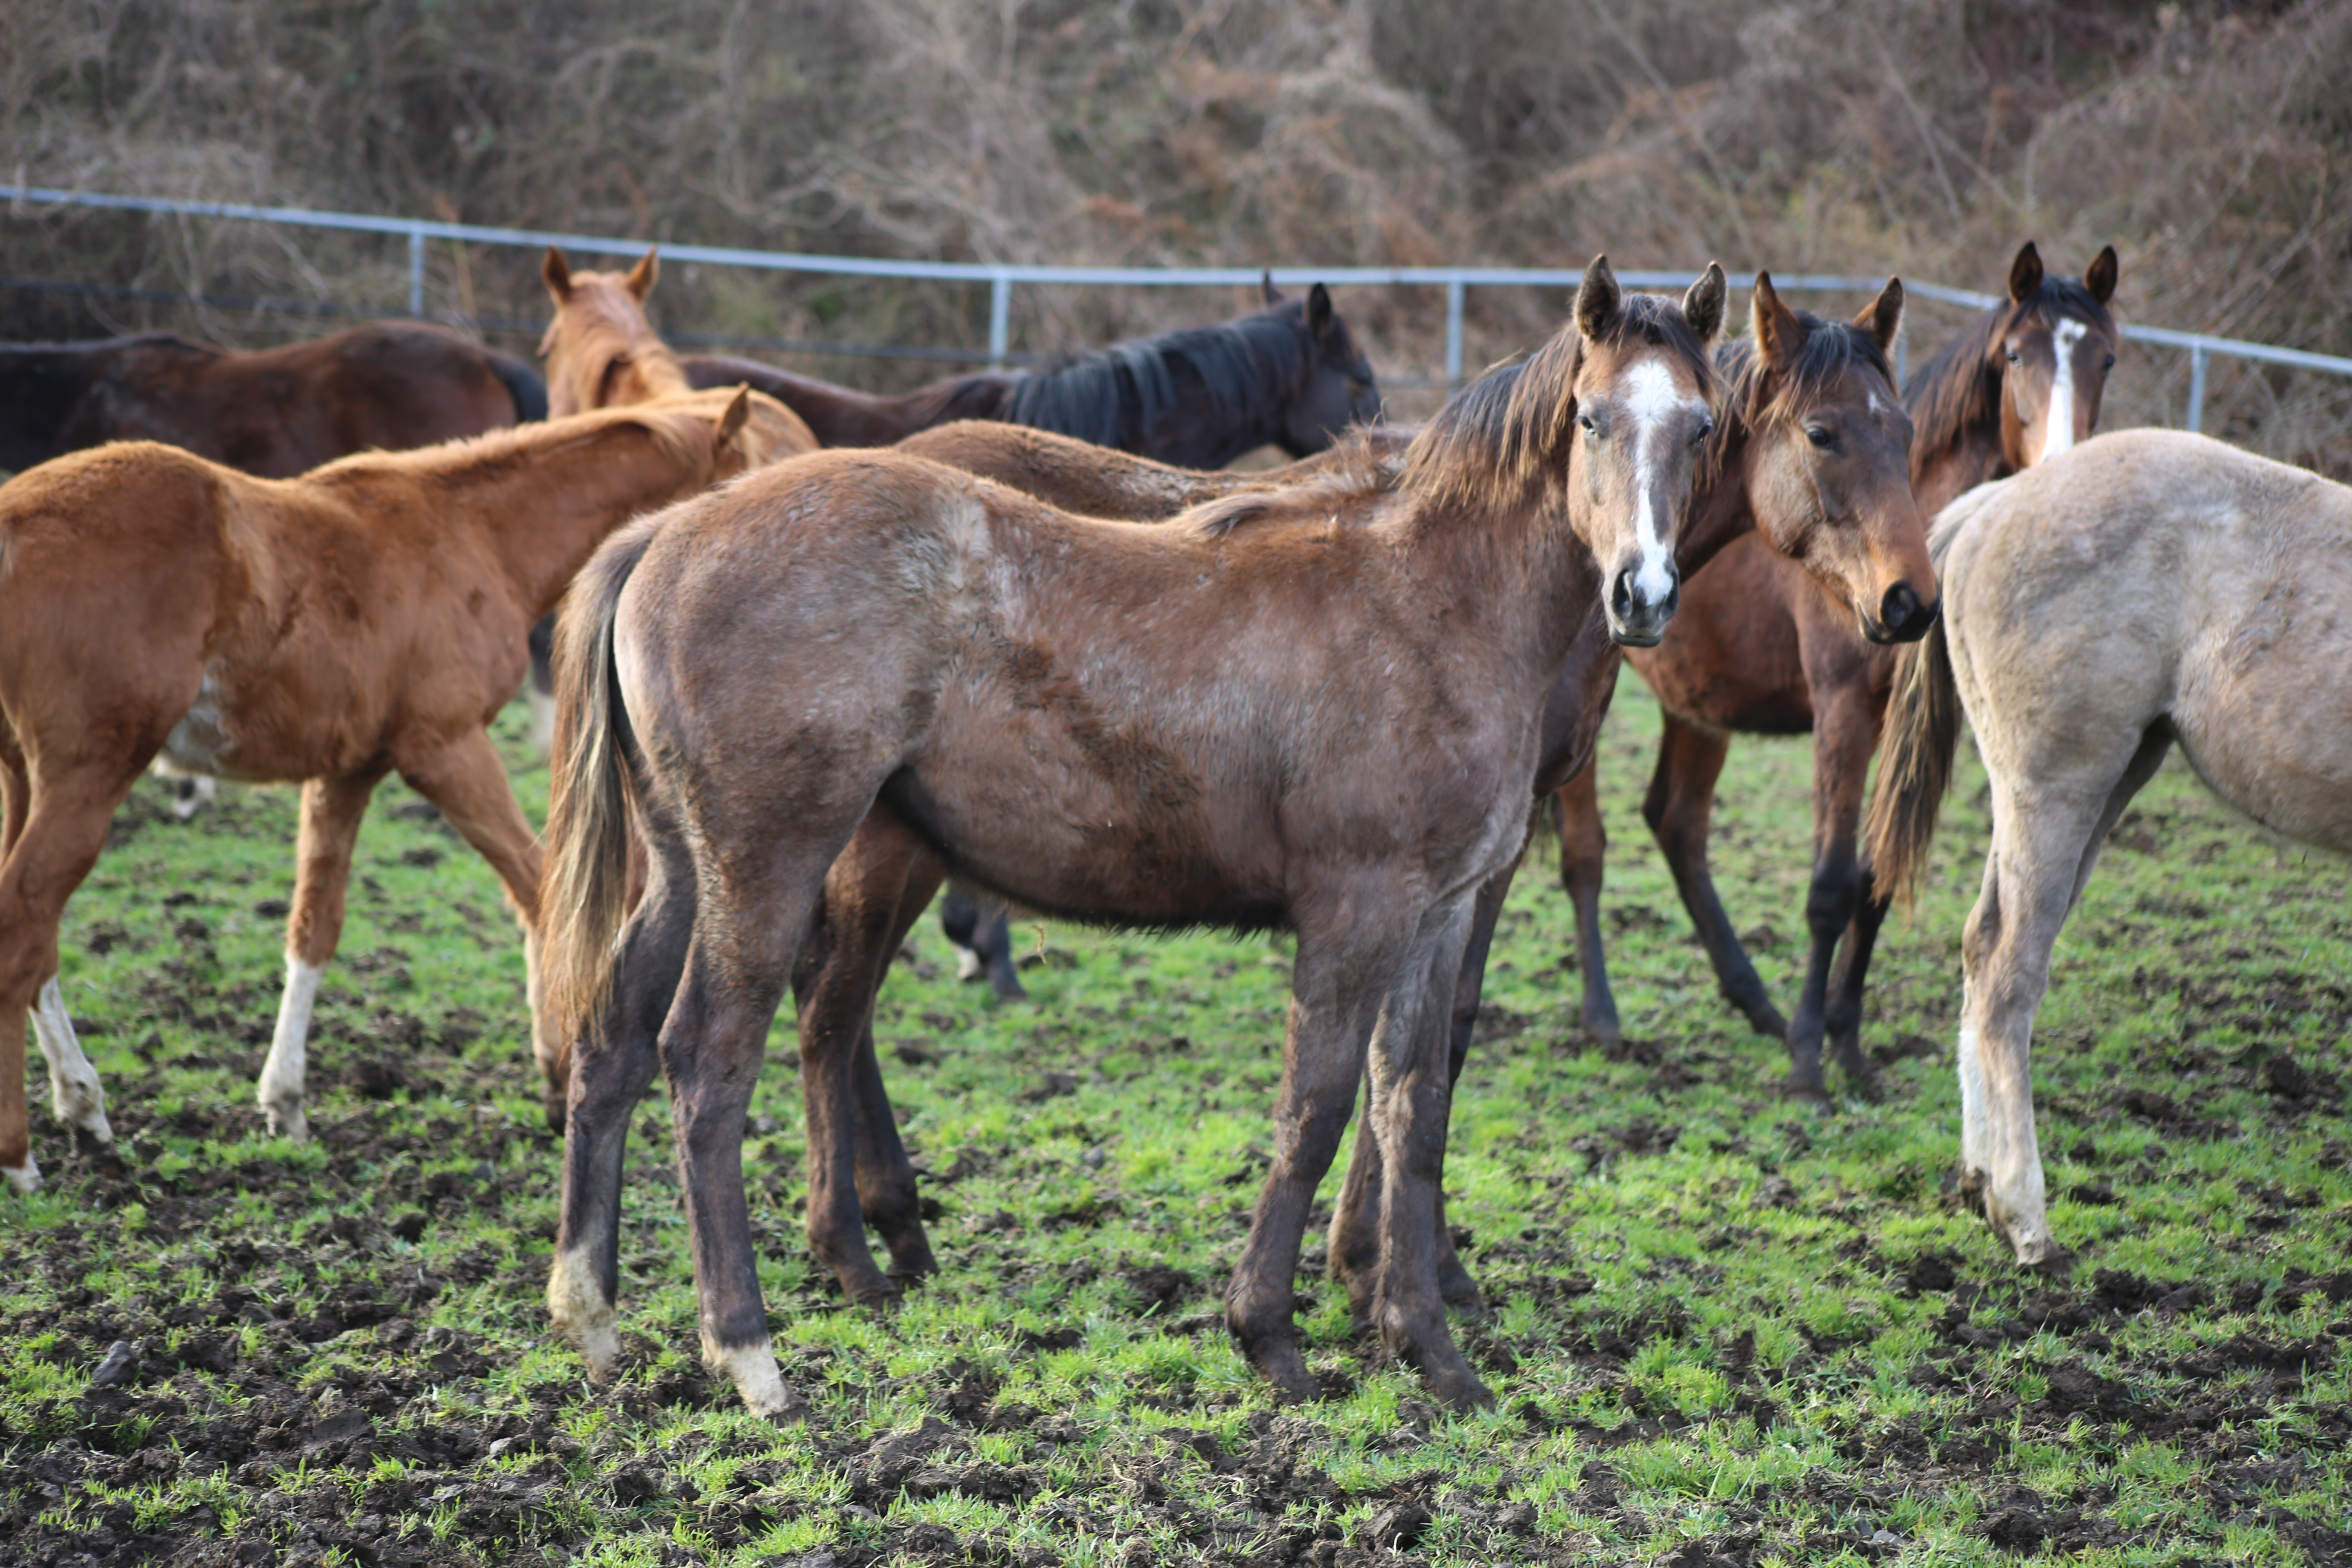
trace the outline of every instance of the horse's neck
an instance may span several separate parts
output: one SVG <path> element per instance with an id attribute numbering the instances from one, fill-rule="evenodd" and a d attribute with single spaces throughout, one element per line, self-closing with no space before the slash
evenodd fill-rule
<path id="1" fill-rule="evenodd" d="M 694 465 L 656 440 L 649 429 L 633 421 L 616 421 L 590 433 L 497 456 L 476 466 L 438 474 L 436 491 L 456 527 L 470 527 L 489 541 L 517 598 L 543 613 L 605 536 L 635 514 L 673 500 L 695 479 Z"/>
<path id="2" fill-rule="evenodd" d="M 2009 463 L 2002 438 L 1998 405 L 1990 417 L 1974 423 L 1939 450 L 1925 453 L 1915 450 L 1911 465 L 1913 488 L 1921 515 L 1930 518 L 1959 495 L 1979 484 L 2007 477 L 2014 471 Z"/>
<path id="3" fill-rule="evenodd" d="M 1752 432 L 1734 415 L 1726 417 L 1736 422 L 1722 435 L 1723 449 L 1713 477 L 1695 487 L 1685 524 L 1675 542 L 1675 556 L 1677 572 L 1687 580 L 1722 551 L 1755 527 L 1749 488 L 1756 445 Z"/>
<path id="4" fill-rule="evenodd" d="M 1172 465 L 1201 469 L 1216 469 L 1259 447 L 1278 443 L 1285 433 L 1282 414 L 1286 391 L 1266 384 L 1263 374 L 1242 407 L 1223 405 L 1195 365 L 1180 355 L 1168 365 L 1176 395 L 1152 428 L 1136 431 L 1125 449 Z"/>
<path id="5" fill-rule="evenodd" d="M 97 374 L 113 355 L 89 348 L 0 347 L 0 470 L 19 471 L 62 454 L 60 433 Z"/>

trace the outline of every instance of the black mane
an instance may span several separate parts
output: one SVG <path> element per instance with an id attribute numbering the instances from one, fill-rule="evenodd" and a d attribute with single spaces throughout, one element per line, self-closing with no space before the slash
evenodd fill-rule
<path id="1" fill-rule="evenodd" d="M 1314 356 L 1300 302 L 1293 301 L 1226 322 L 1173 331 L 1096 351 L 1014 379 L 1003 415 L 1011 421 L 1115 448 L 1134 449 L 1176 404 L 1178 366 L 1187 367 L 1199 379 L 1218 416 L 1241 421 L 1297 395 L 1313 367 Z"/>

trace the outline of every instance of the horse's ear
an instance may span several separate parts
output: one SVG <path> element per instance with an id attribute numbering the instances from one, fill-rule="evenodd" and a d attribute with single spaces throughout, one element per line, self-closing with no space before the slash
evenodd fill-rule
<path id="1" fill-rule="evenodd" d="M 2034 243 L 2030 240 L 2023 245 L 2013 261 L 2009 281 L 2009 293 L 2012 302 L 2022 302 L 2040 289 L 2044 279 L 2044 268 Z"/>
<path id="2" fill-rule="evenodd" d="M 750 398 L 751 391 L 747 384 L 739 386 L 736 394 L 721 415 L 713 431 L 713 453 L 724 449 L 743 428 L 748 422 L 751 411 Z"/>
<path id="3" fill-rule="evenodd" d="M 652 247 L 630 270 L 625 277 L 625 285 L 633 297 L 642 305 L 657 283 L 659 268 L 656 247 Z"/>
<path id="4" fill-rule="evenodd" d="M 1307 296 L 1307 321 L 1311 332 L 1319 339 L 1326 335 L 1334 321 L 1335 313 L 1330 295 L 1325 285 L 1318 282 L 1312 286 Z"/>
<path id="5" fill-rule="evenodd" d="M 1264 269 L 1262 273 L 1261 283 L 1262 303 L 1269 307 L 1281 303 L 1285 297 L 1271 277 L 1270 269 Z"/>
<path id="6" fill-rule="evenodd" d="M 1755 281 L 1751 300 L 1751 336 L 1766 365 L 1778 372 L 1792 365 L 1801 353 L 1806 331 L 1792 310 L 1780 300 L 1768 272 L 1759 272 Z"/>
<path id="7" fill-rule="evenodd" d="M 1886 285 L 1875 300 L 1855 317 L 1853 325 L 1873 334 L 1883 352 L 1891 354 L 1900 328 L 1905 303 L 1905 292 L 1898 278 L 1891 277 Z"/>
<path id="8" fill-rule="evenodd" d="M 561 304 L 568 300 L 572 288 L 572 281 L 567 261 L 561 250 L 551 245 L 547 247 L 541 268 L 543 282 L 557 303 Z"/>
<path id="9" fill-rule="evenodd" d="M 1604 254 L 1595 257 L 1581 279 L 1576 298 L 1573 315 L 1580 333 L 1587 339 L 1599 339 L 1617 320 L 1621 303 L 1620 289 Z"/>
<path id="10" fill-rule="evenodd" d="M 2111 300 L 2118 280 L 2119 264 L 2117 255 L 2113 245 L 2104 247 L 2086 270 L 2084 279 L 2084 285 L 2096 301 L 2104 307 Z"/>
<path id="11" fill-rule="evenodd" d="M 1727 279 L 1719 263 L 1711 261 L 1708 268 L 1685 293 L 1682 305 L 1685 323 L 1704 345 L 1711 346 L 1720 331 L 1725 318 L 1727 294 Z"/>

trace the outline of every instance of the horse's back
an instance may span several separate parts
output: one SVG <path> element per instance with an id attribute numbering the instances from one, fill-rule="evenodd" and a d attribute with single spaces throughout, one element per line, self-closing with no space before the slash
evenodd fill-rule
<path id="1" fill-rule="evenodd" d="M 2133 430 L 2101 437 L 2050 462 L 1961 499 L 1971 513 L 1954 536 L 1948 590 L 1954 658 L 1981 741 L 2021 757 L 2126 748 L 2152 722 L 2167 722 L 2193 766 L 2222 797 L 2256 818 L 2305 841 L 2352 850 L 2352 489 L 2184 431 Z"/>

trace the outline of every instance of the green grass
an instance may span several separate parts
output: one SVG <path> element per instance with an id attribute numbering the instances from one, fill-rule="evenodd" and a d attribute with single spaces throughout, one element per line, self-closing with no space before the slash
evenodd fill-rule
<path id="1" fill-rule="evenodd" d="M 1779 1100 L 1784 1057 L 1724 1007 L 1636 812 L 1656 710 L 1629 679 L 1603 745 L 1612 957 L 1632 1047 L 1608 1060 L 1579 1037 L 1569 914 L 1549 858 L 1526 869 L 1505 914 L 1480 1037 L 1455 1105 L 1448 1201 L 1494 1314 L 1457 1327 L 1499 1397 L 1494 1412 L 1448 1418 L 1353 1339 L 1339 1292 L 1303 1278 L 1302 1322 L 1329 1399 L 1279 1409 L 1228 1343 L 1215 1308 L 1264 1166 L 1288 970 L 1280 942 L 1021 927 L 1034 1002 L 1001 1009 L 963 985 L 929 921 L 887 984 L 877 1028 L 907 1139 L 926 1170 L 943 1275 L 889 1316 L 846 1309 L 800 1239 L 803 1152 L 793 1073 L 772 1062 L 747 1158 L 772 1321 L 807 1424 L 756 1423 L 693 1366 L 695 1302 L 659 1092 L 638 1114 L 621 1250 L 625 1374 L 598 1390 L 544 1326 L 558 1146 L 540 1123 L 517 941 L 488 870 L 397 785 L 383 791 L 359 847 L 349 931 L 320 1001 L 310 1148 L 265 1138 L 251 1090 L 274 1005 L 295 822 L 290 791 L 237 791 L 185 827 L 144 782 L 68 917 L 63 975 L 126 1142 L 127 1178 L 95 1171 L 36 1110 L 49 1191 L 0 1210 L 0 1533 L 8 1561 L 780 1563 L 1371 1563 L 1403 1503 L 1431 1517 L 1409 1554 L 1433 1563 L 2326 1562 L 2348 1550 L 2344 1293 L 2352 1205 L 2343 1100 L 2352 942 L 2344 866 L 2262 836 L 2168 767 L 2128 817 L 2061 946 L 2035 1064 L 2055 1227 L 2080 1258 L 2071 1281 L 2024 1280 L 1955 1193 L 1958 933 L 1982 865 L 1982 775 L 1964 766 L 1922 910 L 1884 940 L 1866 1043 L 1888 1053 L 1885 1100 L 1806 1111 Z M 1809 746 L 1743 739 L 1724 778 L 1714 857 L 1728 904 L 1784 1006 L 1801 963 Z M 140 1347 L 131 1385 L 88 1387 L 114 1339 Z M 546 775 L 510 753 L 535 811 Z"/>

